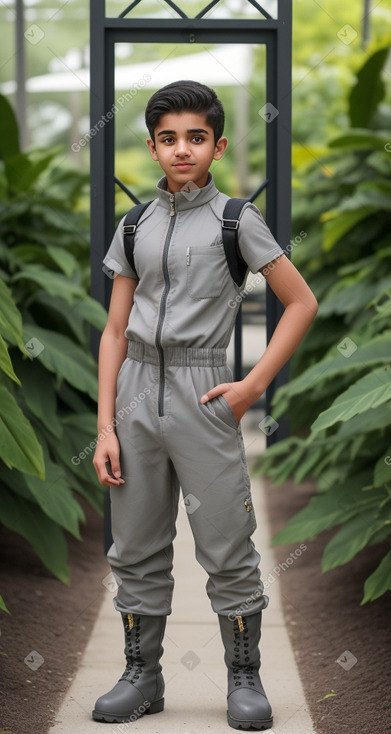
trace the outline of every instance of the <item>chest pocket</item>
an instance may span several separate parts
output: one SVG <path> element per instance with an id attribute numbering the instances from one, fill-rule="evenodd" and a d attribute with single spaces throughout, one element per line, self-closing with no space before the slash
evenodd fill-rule
<path id="1" fill-rule="evenodd" d="M 190 296 L 194 299 L 201 299 L 218 298 L 221 294 L 226 280 L 229 274 L 227 267 L 223 243 L 210 246 L 189 246 L 186 253 L 187 289 Z"/>

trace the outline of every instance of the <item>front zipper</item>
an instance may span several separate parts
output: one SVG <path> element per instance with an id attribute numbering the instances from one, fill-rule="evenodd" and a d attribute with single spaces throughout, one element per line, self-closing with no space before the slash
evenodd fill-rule
<path id="1" fill-rule="evenodd" d="M 164 416 L 164 402 L 165 376 L 164 353 L 161 342 L 161 337 L 166 308 L 167 299 L 170 286 L 170 281 L 168 269 L 168 251 L 176 219 L 175 202 L 175 196 L 171 193 L 169 202 L 170 204 L 170 221 L 163 249 L 162 265 L 164 280 L 164 288 L 162 294 L 160 303 L 158 323 L 157 325 L 155 342 L 159 355 L 159 382 L 158 405 L 158 413 L 159 417 Z"/>

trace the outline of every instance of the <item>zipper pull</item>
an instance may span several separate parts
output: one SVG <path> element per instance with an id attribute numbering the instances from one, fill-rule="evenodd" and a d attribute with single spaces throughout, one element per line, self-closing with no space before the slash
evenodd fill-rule
<path id="1" fill-rule="evenodd" d="M 132 630 L 134 625 L 133 614 L 129 614 L 127 615 L 128 619 L 128 629 L 131 630 Z"/>
<path id="2" fill-rule="evenodd" d="M 244 627 L 243 623 L 242 616 L 238 615 L 240 616 L 236 616 L 236 618 L 238 625 L 239 631 L 242 632 L 244 631 Z"/>
<path id="3" fill-rule="evenodd" d="M 171 194 L 170 197 L 170 217 L 175 216 L 175 198 L 174 194 Z"/>
<path id="4" fill-rule="evenodd" d="M 190 247 L 188 247 L 186 253 L 186 265 L 189 266 L 190 264 Z"/>

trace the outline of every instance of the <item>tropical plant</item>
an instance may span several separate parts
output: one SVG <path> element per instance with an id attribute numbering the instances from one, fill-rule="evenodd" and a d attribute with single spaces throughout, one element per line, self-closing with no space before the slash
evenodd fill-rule
<path id="1" fill-rule="evenodd" d="M 349 99 L 351 128 L 330 143 L 329 152 L 306 171 L 306 188 L 300 191 L 301 202 L 296 206 L 295 221 L 309 233 L 293 254 L 294 260 L 318 298 L 320 304 L 317 319 L 293 360 L 293 379 L 276 393 L 273 405 L 273 419 L 288 413 L 295 434 L 269 448 L 258 462 L 258 471 L 267 474 L 277 485 L 292 475 L 297 483 L 307 477 L 317 478 L 317 492 L 306 507 L 291 519 L 285 528 L 274 537 L 273 543 L 297 542 L 313 538 L 324 530 L 340 526 L 322 553 L 322 570 L 326 571 L 348 562 L 366 546 L 385 540 L 391 533 L 391 457 L 390 414 L 391 384 L 390 356 L 391 352 L 391 154 L 390 135 L 384 122 L 391 119 L 391 109 L 381 105 L 384 93 L 382 71 L 389 49 L 380 49 L 369 58 L 359 72 Z M 365 582 L 363 603 L 376 599 L 391 587 L 391 550 Z"/>
<path id="2" fill-rule="evenodd" d="M 0 95 L 0 432 L 0 465 L 1 469 L 0 522 L 27 539 L 46 567 L 62 581 L 69 581 L 65 530 L 80 539 L 80 523 L 84 521 L 84 513 L 74 492 L 86 498 L 96 510 L 101 511 L 103 494 L 90 461 L 79 458 L 91 453 L 95 435 L 97 384 L 96 365 L 89 348 L 90 325 L 102 330 L 107 315 L 102 306 L 88 295 L 89 269 L 88 223 L 84 213 L 77 211 L 77 202 L 87 177 L 58 165 L 58 151 L 20 153 L 17 127 L 12 109 L 6 99 Z"/>

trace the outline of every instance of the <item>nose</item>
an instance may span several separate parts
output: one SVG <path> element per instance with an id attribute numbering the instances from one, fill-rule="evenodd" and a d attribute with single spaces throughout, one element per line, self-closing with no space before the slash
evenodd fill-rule
<path id="1" fill-rule="evenodd" d="M 182 157 L 188 155 L 190 153 L 188 144 L 187 139 L 183 138 L 177 138 L 175 149 L 175 154 Z"/>

